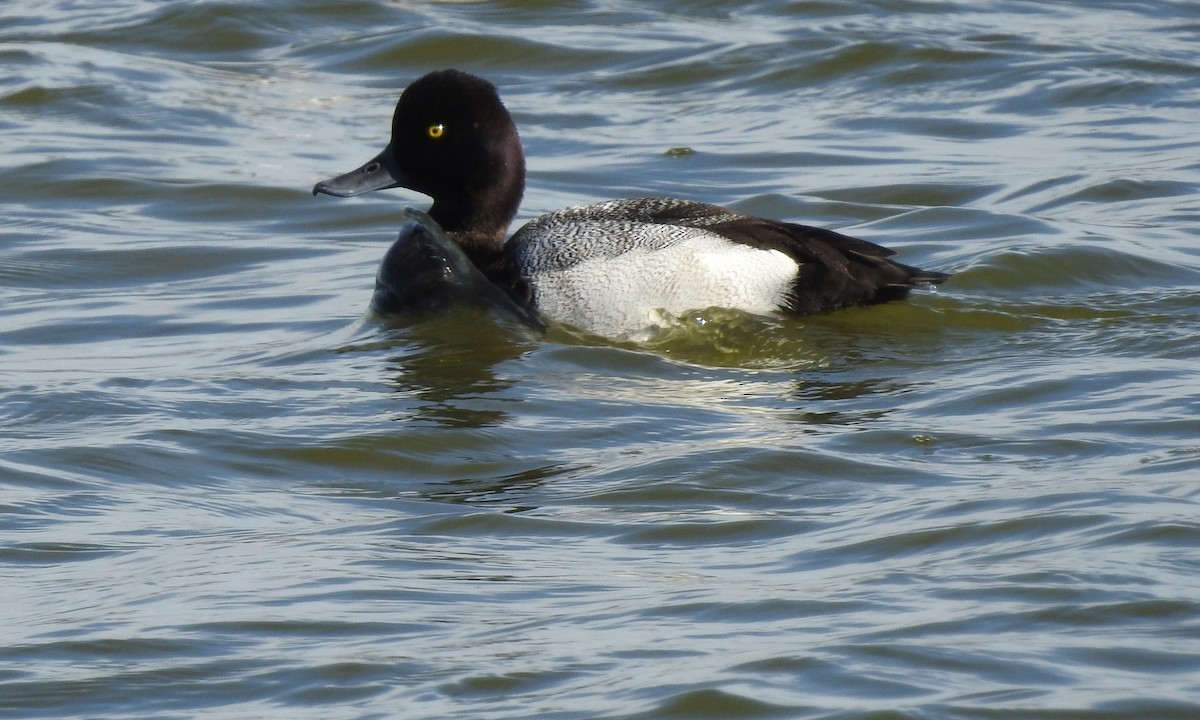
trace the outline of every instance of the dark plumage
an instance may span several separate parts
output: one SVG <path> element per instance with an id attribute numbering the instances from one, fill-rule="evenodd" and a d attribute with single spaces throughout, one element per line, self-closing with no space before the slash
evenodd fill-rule
<path id="1" fill-rule="evenodd" d="M 542 327 L 539 318 L 528 308 L 515 302 L 507 292 L 484 275 L 467 257 L 459 245 L 423 212 L 408 209 L 398 236 L 384 258 L 378 270 L 371 306 L 375 312 L 390 315 L 405 315 L 443 311 L 455 305 L 473 305 L 491 308 L 533 327 Z"/>

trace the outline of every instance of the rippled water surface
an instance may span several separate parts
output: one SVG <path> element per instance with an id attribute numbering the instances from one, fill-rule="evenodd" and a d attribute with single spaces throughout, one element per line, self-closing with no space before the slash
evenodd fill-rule
<path id="1" fill-rule="evenodd" d="M 11 0 L 0 6 L 0 303 L 0 716 L 15 718 L 1196 718 L 1200 709 L 1200 7 L 1191 2 L 682 2 L 251 2 Z M 955 273 L 945 286 L 902 303 L 797 320 L 706 311 L 643 343 L 598 341 L 559 327 L 537 336 L 474 310 L 389 325 L 364 315 L 376 269 L 405 207 L 427 201 L 404 190 L 349 201 L 309 195 L 313 182 L 359 165 L 384 144 L 396 94 L 422 72 L 452 65 L 494 80 L 521 128 L 531 173 L 519 221 L 570 204 L 637 195 L 678 195 L 836 229 L 896 248 L 907 263 Z"/>

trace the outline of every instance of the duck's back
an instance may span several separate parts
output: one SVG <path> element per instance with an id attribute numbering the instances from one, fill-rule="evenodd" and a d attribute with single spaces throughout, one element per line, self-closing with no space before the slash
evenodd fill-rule
<path id="1" fill-rule="evenodd" d="M 565 209 L 538 217 L 523 227 L 509 240 L 508 254 L 527 283 L 538 310 L 546 316 L 600 334 L 622 334 L 659 323 L 662 310 L 670 314 L 718 306 L 762 314 L 780 310 L 808 314 L 902 298 L 915 285 L 941 282 L 945 275 L 925 272 L 891 261 L 892 250 L 831 231 L 747 216 L 715 205 L 675 199 L 648 198 L 606 202 Z"/>

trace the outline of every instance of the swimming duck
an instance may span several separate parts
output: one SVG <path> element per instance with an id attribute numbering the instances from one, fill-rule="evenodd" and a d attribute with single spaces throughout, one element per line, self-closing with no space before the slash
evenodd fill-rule
<path id="1" fill-rule="evenodd" d="M 457 243 L 472 263 L 518 305 L 549 319 L 602 336 L 624 336 L 658 326 L 665 318 L 717 306 L 761 315 L 775 312 L 810 314 L 901 299 L 914 287 L 938 284 L 949 276 L 894 262 L 890 249 L 832 231 L 746 215 L 711 204 L 672 198 L 623 199 L 563 209 L 537 217 L 504 241 L 524 193 L 525 159 L 516 126 L 491 82 L 452 68 L 423 75 L 404 90 L 394 111 L 390 143 L 373 159 L 353 171 L 316 184 L 312 192 L 344 197 L 400 186 L 432 197 L 428 215 Z"/>

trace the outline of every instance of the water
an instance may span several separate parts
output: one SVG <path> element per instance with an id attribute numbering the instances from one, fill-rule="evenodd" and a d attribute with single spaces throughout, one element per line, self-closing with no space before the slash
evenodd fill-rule
<path id="1" fill-rule="evenodd" d="M 16 718 L 1190 718 L 1200 716 L 1200 346 L 1198 151 L 1200 9 L 1193 3 L 857 2 L 383 2 L 86 2 L 10 0 L 0 10 L 0 204 L 0 369 L 0 716 Z M 540 338 L 474 311 L 392 326 L 364 317 L 375 269 L 414 195 L 399 190 L 349 202 L 309 196 L 312 182 L 351 168 L 382 147 L 397 92 L 427 69 L 456 65 L 494 80 L 521 128 L 531 171 L 520 220 L 566 205 L 634 195 L 679 195 L 844 231 L 899 249 L 903 261 L 956 274 L 942 289 L 899 304 L 796 320 L 707 312 L 644 344 L 583 338 L 561 327 Z"/>

